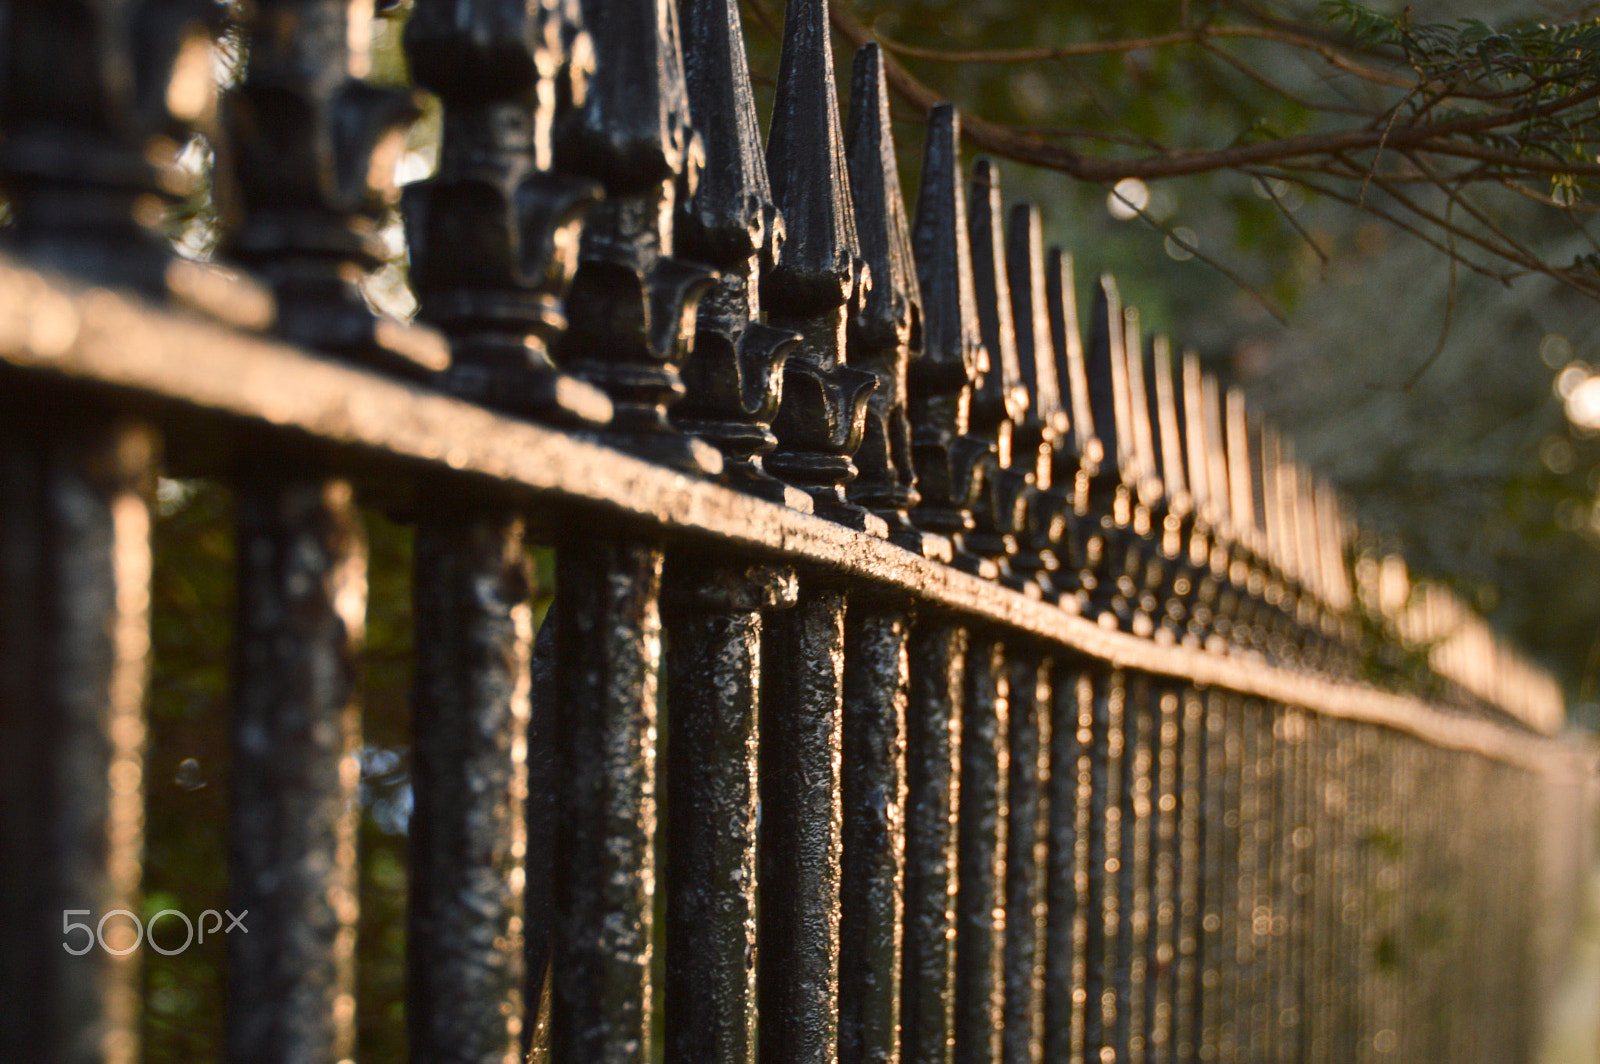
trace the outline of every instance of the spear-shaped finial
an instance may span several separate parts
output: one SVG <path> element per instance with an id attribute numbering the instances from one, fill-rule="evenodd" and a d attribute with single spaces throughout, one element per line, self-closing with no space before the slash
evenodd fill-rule
<path id="1" fill-rule="evenodd" d="M 573 2 L 526 3 L 522 0 L 417 0 L 403 39 L 415 80 L 441 98 L 444 122 L 438 170 L 431 179 L 407 187 L 403 203 L 411 252 L 411 281 L 419 296 L 421 317 L 439 326 L 451 339 L 451 363 L 440 382 L 453 393 L 495 407 L 550 421 L 602 424 L 612 416 L 611 402 L 598 389 L 558 372 L 548 350 L 566 323 L 561 302 L 574 271 L 581 219 L 600 194 L 595 183 L 552 172 L 553 130 L 564 109 L 583 98 L 591 68 L 588 40 Z"/>
<path id="2" fill-rule="evenodd" d="M 1188 486 L 1187 463 L 1183 438 L 1183 401 L 1174 370 L 1171 345 L 1166 336 L 1154 336 L 1145 353 L 1145 379 L 1147 384 L 1148 418 L 1151 425 L 1156 462 L 1156 472 L 1163 484 L 1170 514 L 1181 520 L 1187 519 L 1194 509 Z"/>
<path id="3" fill-rule="evenodd" d="M 373 313 L 356 283 L 386 258 L 377 230 L 397 196 L 392 174 L 406 129 L 420 113 L 413 93 L 370 85 L 358 78 L 368 64 L 370 5 L 344 0 L 258 0 L 247 9 L 243 28 L 247 65 L 242 83 L 227 95 L 224 112 L 232 180 L 219 182 L 219 190 L 237 190 L 238 208 L 221 212 L 230 225 L 223 251 L 265 278 L 278 297 L 278 332 L 290 340 L 402 375 L 425 378 L 447 367 L 449 355 L 444 339 L 430 328 L 404 325 Z"/>
<path id="4" fill-rule="evenodd" d="M 216 106 L 211 41 L 220 24 L 221 7 L 210 0 L 39 0 L 6 4 L 0 14 L 0 185 L 15 218 L 3 241 L 38 264 L 157 298 L 187 302 L 239 324 L 262 327 L 273 317 L 271 296 L 248 281 L 229 282 L 176 255 L 162 230 L 166 206 L 191 191 L 193 183 L 176 164 L 191 132 L 209 126 Z"/>
<path id="5" fill-rule="evenodd" d="M 1105 450 L 1105 458 L 1090 482 L 1090 511 L 1098 515 L 1106 541 L 1091 606 L 1103 616 L 1126 626 L 1133 625 L 1146 570 L 1146 551 L 1142 539 L 1150 530 L 1150 514 L 1140 500 L 1139 487 L 1142 473 L 1132 416 L 1125 345 L 1126 327 L 1120 295 L 1112 277 L 1102 273 L 1095 288 L 1086 361 L 1087 388 L 1096 431 Z"/>
<path id="6" fill-rule="evenodd" d="M 925 310 L 924 356 L 912 366 L 909 378 L 913 450 L 922 498 L 912 517 L 921 526 L 950 537 L 956 546 L 955 561 L 960 568 L 989 575 L 997 573 L 993 564 L 966 550 L 960 540 L 974 525 L 972 509 L 983 488 L 983 464 L 993 447 L 968 434 L 973 384 L 989 364 L 978 321 L 959 154 L 960 119 L 953 105 L 942 104 L 931 110 L 912 241 Z"/>
<path id="7" fill-rule="evenodd" d="M 1133 454 L 1137 471 L 1136 488 L 1138 501 L 1152 512 L 1154 524 L 1159 525 L 1160 521 L 1157 511 L 1164 515 L 1166 506 L 1165 485 L 1160 475 L 1160 459 L 1154 427 L 1151 399 L 1145 375 L 1145 344 L 1141 328 L 1141 317 L 1137 308 L 1130 305 L 1123 308 L 1124 341 L 1123 346 L 1127 369 L 1128 406 Z"/>
<path id="8" fill-rule="evenodd" d="M 890 122 L 889 97 L 880 45 L 872 43 L 856 51 L 852 76 L 851 102 L 846 135 L 848 169 L 862 254 L 873 281 L 850 325 L 848 364 L 873 374 L 879 383 L 871 396 L 862 444 L 855 458 L 861 474 L 850 490 L 850 498 L 882 517 L 889 526 L 891 540 L 916 552 L 948 560 L 951 546 L 939 537 L 916 530 L 907 513 L 918 502 L 907 408 L 908 364 L 921 356 L 923 348 L 923 307 Z"/>
<path id="9" fill-rule="evenodd" d="M 1331 609 L 1341 614 L 1349 610 L 1352 598 L 1345 556 L 1347 536 L 1339 493 L 1330 480 L 1324 477 L 1317 480 L 1316 505 L 1321 534 L 1319 538 L 1323 552 L 1323 562 Z"/>
<path id="10" fill-rule="evenodd" d="M 1051 481 L 1071 497 L 1072 506 L 1066 524 L 1061 574 L 1063 591 L 1072 586 L 1081 607 L 1086 606 L 1090 593 L 1097 587 L 1106 541 L 1100 518 L 1090 507 L 1089 485 L 1099 474 L 1104 451 L 1093 418 L 1071 256 L 1059 248 L 1051 248 L 1047 259 L 1046 288 L 1051 338 L 1057 356 L 1056 379 L 1069 398 L 1070 431 L 1055 452 Z"/>
<path id="11" fill-rule="evenodd" d="M 1250 555 L 1244 539 L 1252 515 L 1235 512 L 1234 501 L 1239 492 L 1232 482 L 1235 470 L 1230 466 L 1222 387 L 1213 375 L 1198 373 L 1198 403 L 1195 408 L 1199 446 L 1205 489 L 1200 510 L 1212 542 L 1211 569 L 1215 606 L 1210 627 L 1217 640 L 1248 645 L 1256 640 L 1255 617 L 1252 612 Z"/>
<path id="12" fill-rule="evenodd" d="M 1130 557 L 1137 555 L 1142 564 L 1131 569 L 1137 592 L 1137 612 L 1133 629 L 1140 634 L 1146 634 L 1158 611 L 1160 589 L 1171 582 L 1168 566 L 1177 554 L 1176 528 L 1170 523 L 1164 483 L 1159 476 L 1159 460 L 1150 413 L 1144 369 L 1144 344 L 1139 311 L 1130 305 L 1123 307 L 1123 351 L 1126 362 L 1128 423 L 1135 471 L 1135 531 L 1139 538 Z"/>
<path id="13" fill-rule="evenodd" d="M 1190 510 L 1188 521 L 1187 560 L 1194 585 L 1187 601 L 1187 636 L 1200 643 L 1210 635 L 1219 596 L 1228 575 L 1227 546 L 1218 535 L 1218 511 L 1213 501 L 1208 435 L 1204 419 L 1204 376 L 1197 353 L 1189 349 L 1183 353 L 1176 376 L 1172 383 L 1174 411 L 1181 447 L 1181 467 Z"/>
<path id="14" fill-rule="evenodd" d="M 1202 377 L 1201 400 L 1201 414 L 1205 444 L 1204 452 L 1208 466 L 1207 479 L 1218 533 L 1230 545 L 1241 544 L 1240 520 L 1248 515 L 1235 514 L 1233 508 L 1234 491 L 1231 482 L 1227 456 L 1221 385 L 1213 375 L 1206 374 Z"/>
<path id="15" fill-rule="evenodd" d="M 1074 488 L 1076 494 L 1086 494 L 1089 477 L 1097 474 L 1104 458 L 1104 444 L 1097 434 L 1092 407 L 1078 307 L 1072 256 L 1059 248 L 1051 248 L 1047 258 L 1046 294 L 1049 308 L 1050 331 L 1057 358 L 1056 381 L 1069 395 L 1070 445 L 1057 452 L 1077 464 L 1073 469 L 1062 469 L 1058 463 L 1054 478 L 1059 483 L 1068 475 L 1082 486 Z"/>
<path id="16" fill-rule="evenodd" d="M 1124 329 L 1121 298 L 1114 278 L 1104 273 L 1099 276 L 1094 290 L 1085 367 L 1091 414 L 1105 457 L 1093 487 L 1099 495 L 1116 490 L 1128 497 L 1123 510 L 1130 506 L 1138 475 L 1127 396 L 1128 385 L 1124 349 Z"/>
<path id="17" fill-rule="evenodd" d="M 1170 343 L 1166 337 L 1158 335 L 1147 345 L 1143 361 L 1156 472 L 1164 487 L 1163 552 L 1167 558 L 1166 580 L 1159 596 L 1163 627 L 1175 636 L 1183 634 L 1180 627 L 1187 622 L 1200 579 L 1193 541 L 1196 518 L 1188 484 L 1187 456 L 1183 432 L 1183 403 Z"/>
<path id="18" fill-rule="evenodd" d="M 693 195 L 703 160 L 703 146 L 691 127 L 675 4 L 670 0 L 582 0 L 583 22 L 594 29 L 595 70 L 585 100 L 557 130 L 556 166 L 599 180 L 607 195 L 587 216 L 567 307 L 570 325 L 556 345 L 556 361 L 576 376 L 604 390 L 616 410 L 604 436 L 622 448 L 684 472 L 717 476 L 724 466 L 719 451 L 671 426 L 667 410 L 685 394 L 680 369 L 692 338 L 698 302 L 716 278 L 712 270 L 674 258 L 674 215 L 679 196 Z"/>
<path id="19" fill-rule="evenodd" d="M 858 475 L 852 459 L 864 435 L 869 397 L 878 384 L 874 374 L 845 365 L 846 322 L 852 301 L 860 301 L 871 279 L 860 256 L 836 94 L 826 0 L 791 0 L 787 8 L 776 99 L 768 147 L 768 166 L 775 198 L 788 226 L 788 242 L 763 291 L 772 324 L 796 330 L 803 338 L 786 363 L 783 399 L 775 425 L 780 445 L 767 464 L 775 473 L 811 493 L 818 513 L 857 529 L 887 536 L 885 521 L 845 497 L 845 486 Z"/>
<path id="20" fill-rule="evenodd" d="M 772 195 L 762 147 L 736 0 L 682 0 L 678 10 L 682 21 L 685 75 L 691 112 L 705 147 L 706 165 L 694 194 L 678 202 L 677 252 L 715 267 L 720 277 L 699 304 L 694 344 L 682 368 L 687 394 L 672 412 L 674 424 L 716 446 L 724 456 L 726 481 L 739 489 L 810 513 L 811 496 L 765 472 L 762 458 L 778 444 L 771 428 L 781 400 L 784 362 L 800 338 L 795 332 L 761 323 L 760 288 L 764 273 L 779 257 L 786 230 Z"/>
<path id="21" fill-rule="evenodd" d="M 1026 396 L 1024 415 L 1016 424 L 1013 444 L 1017 456 L 1038 454 L 1042 460 L 1052 455 L 1072 424 L 1063 400 L 1055 342 L 1052 336 L 1040 210 L 1031 203 L 1016 203 L 1011 209 L 1007 246 L 1007 261 L 1019 372 Z M 1041 461 L 1038 482 L 1042 489 L 1052 484 L 1049 461 Z"/>
<path id="22" fill-rule="evenodd" d="M 1058 453 L 1067 448 L 1070 422 L 1062 403 L 1055 345 L 1052 336 L 1040 213 L 1031 203 L 1012 206 L 1007 245 L 1007 261 L 1019 368 L 1027 398 L 1026 411 L 1013 430 L 1014 465 L 1032 470 L 1034 489 L 1030 496 L 1026 534 L 1017 563 L 1033 572 L 1048 599 L 1081 608 L 1077 593 L 1081 585 L 1078 574 L 1061 566 L 1054 547 L 1065 535 L 1074 513 L 1073 474 L 1060 483 L 1054 478 Z"/>
<path id="23" fill-rule="evenodd" d="M 1294 518 L 1285 505 L 1289 479 L 1285 467 L 1292 459 L 1276 426 L 1263 420 L 1254 436 L 1252 475 L 1254 481 L 1257 465 L 1260 471 L 1259 483 L 1252 484 L 1262 501 L 1261 557 L 1265 566 L 1263 599 L 1273 611 L 1273 652 L 1287 657 L 1297 653 L 1300 633 L 1298 626 L 1298 588 L 1295 576 Z"/>
<path id="24" fill-rule="evenodd" d="M 975 529 L 965 542 L 971 550 L 996 562 L 1002 582 L 1018 590 L 1040 591 L 1025 563 L 1020 569 L 1012 564 L 1020 548 L 1017 536 L 1026 529 L 1028 496 L 1034 471 L 1029 463 L 1013 464 L 1013 438 L 1016 424 L 1025 415 L 1028 395 L 1020 371 L 1004 243 L 1002 201 L 997 168 L 987 159 L 979 159 L 974 166 L 968 209 L 969 239 L 973 262 L 974 292 L 981 336 L 989 356 L 989 369 L 980 376 L 973 393 L 971 433 L 993 448 L 982 492 L 974 509 Z"/>
<path id="25" fill-rule="evenodd" d="M 1258 508 L 1249 460 L 1249 418 L 1245 396 L 1238 387 L 1230 387 L 1225 396 L 1224 427 L 1230 493 L 1229 509 L 1234 519 L 1235 533 L 1239 543 L 1249 554 L 1256 555 L 1259 545 Z"/>

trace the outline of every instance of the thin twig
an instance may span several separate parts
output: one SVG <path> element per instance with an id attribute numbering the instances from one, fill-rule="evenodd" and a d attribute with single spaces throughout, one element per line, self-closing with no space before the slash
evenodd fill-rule
<path id="1" fill-rule="evenodd" d="M 1194 243 L 1180 236 L 1174 228 L 1157 219 L 1144 208 L 1136 204 L 1113 186 L 1110 190 L 1110 194 L 1154 228 L 1202 263 L 1213 268 L 1251 297 L 1278 322 L 1286 326 L 1290 324 L 1287 317 L 1264 293 L 1233 270 L 1212 256 L 1204 252 Z"/>
<path id="2" fill-rule="evenodd" d="M 963 117 L 963 137 L 985 150 L 1019 162 L 1055 169 L 1084 180 L 1105 183 L 1128 177 L 1148 179 L 1191 175 L 1210 171 L 1367 149 L 1383 142 L 1394 148 L 1423 148 L 1440 151 L 1447 138 L 1486 132 L 1512 124 L 1558 113 L 1600 96 L 1600 84 L 1563 98 L 1525 109 L 1457 118 L 1388 130 L 1355 129 L 1294 136 L 1214 150 L 1170 152 L 1138 159 L 1095 159 L 1033 137 L 1021 137 L 1014 128 L 973 116 Z M 914 106 L 926 110 L 947 100 L 907 71 L 892 55 L 885 55 L 885 72 L 893 90 Z M 836 29 L 858 46 L 874 42 L 873 34 L 842 1 L 831 5 L 831 18 Z M 1573 167 L 1571 172 L 1600 172 L 1600 166 Z"/>
<path id="3" fill-rule="evenodd" d="M 1051 61 L 1144 51 L 1188 44 L 1203 44 L 1212 39 L 1249 39 L 1271 41 L 1314 53 L 1338 69 L 1374 83 L 1403 88 L 1412 83 L 1399 76 L 1354 62 L 1326 44 L 1295 34 L 1260 27 L 1238 26 L 1201 26 L 1196 28 L 1148 37 L 1086 42 L 1046 47 L 959 50 L 930 48 L 876 35 L 885 50 L 908 58 L 956 64 L 973 63 L 1014 64 Z"/>
<path id="4" fill-rule="evenodd" d="M 1246 77 L 1260 85 L 1269 92 L 1309 111 L 1345 114 L 1366 114 L 1364 111 L 1328 104 L 1320 104 L 1307 100 L 1279 85 L 1248 64 L 1207 41 L 1203 41 L 1198 44 L 1204 51 L 1237 70 Z"/>
<path id="5" fill-rule="evenodd" d="M 1329 256 L 1312 235 L 1299 221 L 1283 201 L 1277 191 L 1273 188 L 1269 179 L 1256 178 L 1288 223 L 1300 236 L 1318 258 L 1324 277 L 1329 263 Z"/>
<path id="6" fill-rule="evenodd" d="M 1458 257 L 1454 254 L 1455 240 L 1455 233 L 1453 229 L 1447 231 L 1447 239 L 1451 252 L 1449 260 L 1449 273 L 1446 306 L 1438 340 L 1433 350 L 1428 356 L 1401 385 L 1401 391 L 1409 394 L 1421 378 L 1443 353 L 1450 332 L 1457 301 L 1457 267 Z M 1450 213 L 1454 200 L 1447 208 L 1446 219 L 1450 220 Z"/>

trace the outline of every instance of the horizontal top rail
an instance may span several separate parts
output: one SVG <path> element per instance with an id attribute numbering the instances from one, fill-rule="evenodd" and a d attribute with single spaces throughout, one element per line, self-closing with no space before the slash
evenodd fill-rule
<path id="1" fill-rule="evenodd" d="M 148 305 L 136 299 L 41 273 L 0 254 L 0 364 L 37 382 L 70 382 L 104 387 L 174 422 L 215 419 L 225 432 L 265 429 L 326 449 L 334 462 L 358 469 L 386 463 L 436 473 L 495 490 L 516 505 L 557 498 L 675 534 L 801 562 L 913 595 L 922 603 L 974 616 L 1122 668 L 1169 676 L 1410 733 L 1428 742 L 1553 774 L 1589 773 L 1595 760 L 1592 749 L 1438 708 L 1419 698 L 1328 679 L 1268 663 L 1252 653 L 1227 653 L 1153 640 L 1106 627 L 862 532 L 638 459 L 606 446 L 275 341 Z"/>

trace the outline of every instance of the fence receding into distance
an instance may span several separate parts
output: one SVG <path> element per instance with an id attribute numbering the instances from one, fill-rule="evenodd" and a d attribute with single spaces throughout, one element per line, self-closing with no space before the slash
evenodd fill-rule
<path id="1" fill-rule="evenodd" d="M 1561 691 L 1439 586 L 1413 585 L 1400 561 L 1363 555 L 1346 505 L 1192 355 L 1144 333 L 1110 278 L 1074 279 L 1070 253 L 1044 249 L 1039 209 L 1005 203 L 994 164 L 962 165 L 958 113 L 932 110 L 914 212 L 902 201 L 881 52 L 859 51 L 841 119 L 825 0 L 789 0 L 768 143 L 763 147 L 735 0 L 413 0 L 403 40 L 413 78 L 443 109 L 437 170 L 399 193 L 418 315 L 407 324 L 370 309 L 360 285 L 381 264 L 394 154 L 421 96 L 363 82 L 369 2 L 261 0 L 239 7 L 237 82 L 213 102 L 215 9 L 203 0 L 17 0 L 0 8 L 0 181 L 10 209 L 0 287 L 0 1057 L 39 1064 L 139 1059 L 139 953 L 63 948 L 63 913 L 139 912 L 153 488 L 158 471 L 225 481 L 236 500 L 229 895 L 252 925 L 230 940 L 226 1050 L 229 1061 L 338 1061 L 353 1058 L 359 650 L 370 605 L 359 503 L 379 504 L 414 525 L 415 692 L 406 950 L 411 1061 L 589 1064 L 1166 1064 L 1170 1062 L 1530 1062 L 1554 950 L 1573 922 L 1593 830 L 1594 750 L 1565 738 Z M 161 209 L 185 193 L 178 151 L 200 127 L 214 147 L 222 269 L 174 253 Z M 555 602 L 537 635 L 527 593 L 530 547 L 555 548 Z"/>

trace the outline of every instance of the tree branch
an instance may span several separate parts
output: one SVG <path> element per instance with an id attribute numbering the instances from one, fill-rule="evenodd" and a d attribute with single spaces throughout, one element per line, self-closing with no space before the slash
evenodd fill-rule
<path id="1" fill-rule="evenodd" d="M 1482 159 L 1493 150 L 1446 139 L 1485 132 L 1537 118 L 1548 117 L 1600 96 L 1600 84 L 1536 107 L 1442 120 L 1418 125 L 1405 124 L 1393 129 L 1354 129 L 1293 136 L 1217 150 L 1176 151 L 1140 158 L 1111 160 L 1092 158 L 974 115 L 962 115 L 963 138 L 982 149 L 1018 162 L 1058 170 L 1082 180 L 1108 184 L 1128 177 L 1153 180 L 1317 156 L 1331 156 L 1385 145 L 1396 150 L 1417 149 Z M 948 99 L 907 71 L 893 56 L 885 55 L 885 71 L 891 88 L 910 104 L 925 111 Z M 830 5 L 833 27 L 858 47 L 877 41 L 871 30 L 841 1 Z M 1558 165 L 1501 152 L 1501 161 L 1542 172 L 1600 176 L 1600 164 L 1580 163 Z M 749 0 L 759 11 L 767 0 Z"/>

